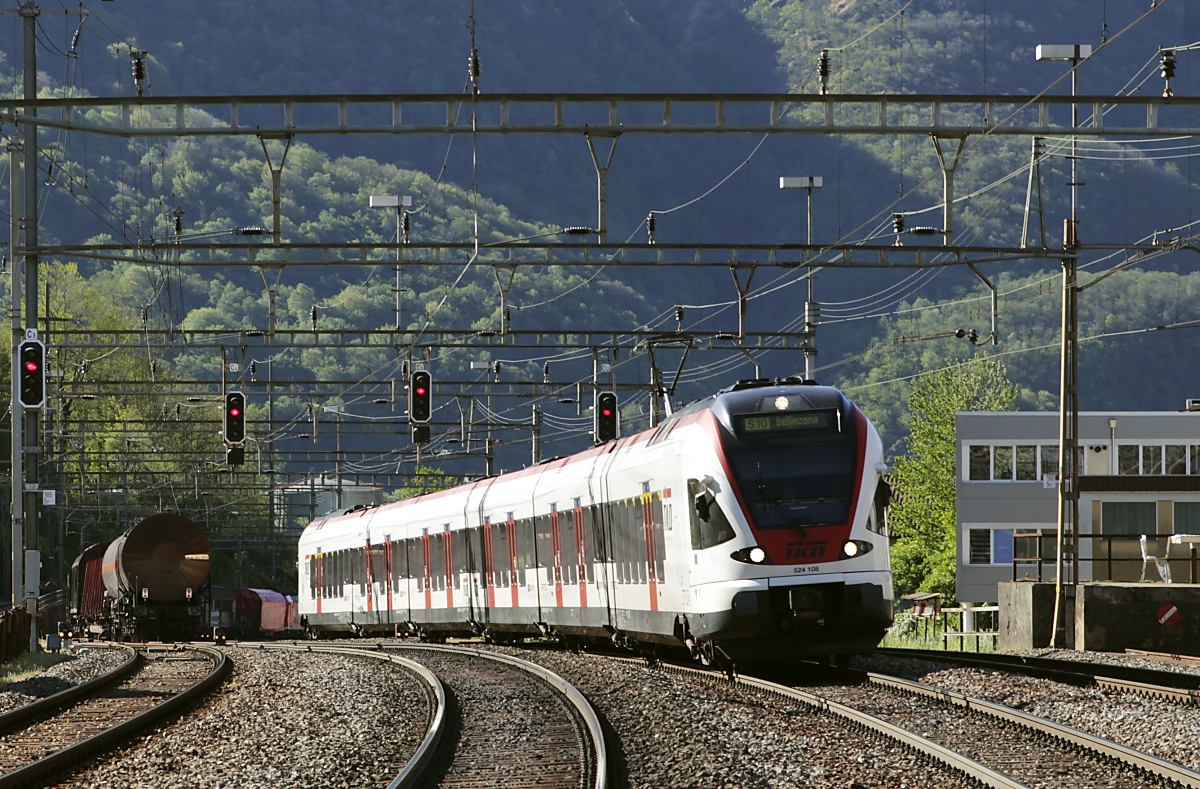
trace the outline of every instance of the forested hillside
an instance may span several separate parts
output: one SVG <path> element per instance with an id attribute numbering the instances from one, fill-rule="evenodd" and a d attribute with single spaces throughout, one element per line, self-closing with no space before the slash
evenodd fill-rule
<path id="1" fill-rule="evenodd" d="M 1087 42 L 1098 51 L 1079 71 L 1080 94 L 1159 93 L 1158 48 L 1187 44 L 1200 29 L 1200 8 L 1183 0 L 1131 5 L 1082 0 L 1055 3 L 940 0 L 769 0 L 409 1 L 213 0 L 204 3 L 120 1 L 91 7 L 76 49 L 67 54 L 79 19 L 61 14 L 41 20 L 39 63 L 44 94 L 132 95 L 130 49 L 144 50 L 148 95 L 462 93 L 469 89 L 466 65 L 473 41 L 482 62 L 482 92 L 817 92 L 817 56 L 829 49 L 831 93 L 1067 94 L 1066 64 L 1034 61 L 1037 43 Z M 904 211 L 915 225 L 938 222 L 942 182 L 931 142 L 917 137 L 677 137 L 620 139 L 610 175 L 610 238 L 645 240 L 644 217 L 659 210 L 658 241 L 711 243 L 800 241 L 805 233 L 803 194 L 776 188 L 780 175 L 821 175 L 826 182 L 814 199 L 814 240 L 820 243 L 890 239 L 890 215 Z M 292 145 L 282 174 L 285 241 L 387 241 L 394 228 L 365 205 L 369 194 L 411 194 L 422 210 L 412 218 L 415 239 L 469 241 L 478 223 L 480 241 L 525 237 L 595 221 L 596 177 L 584 139 L 393 137 L 299 139 Z M 817 277 L 816 298 L 825 305 L 818 337 L 820 380 L 849 388 L 881 423 L 890 444 L 898 440 L 907 380 L 948 360 L 1000 353 L 1023 392 L 1022 407 L 1055 407 L 1057 386 L 1058 280 L 1054 260 L 986 270 L 1000 290 L 999 344 L 993 347 L 945 336 L 960 327 L 988 334 L 990 319 L 985 287 L 973 273 L 956 267 L 915 273 L 826 268 Z M 257 139 L 141 140 L 54 135 L 55 170 L 46 177 L 43 239 L 58 241 L 165 238 L 173 212 L 182 211 L 185 233 L 203 234 L 270 222 L 270 175 Z M 1183 251 L 1144 261 L 1081 296 L 1083 408 L 1173 409 L 1200 391 L 1187 356 L 1189 330 L 1142 331 L 1196 321 L 1194 256 Z M 1088 142 L 1080 147 L 1081 235 L 1085 243 L 1139 243 L 1168 228 L 1187 237 L 1198 218 L 1193 142 Z M 733 328 L 729 273 L 676 278 L 665 272 L 590 275 L 549 267 L 518 279 L 511 300 L 522 326 L 617 329 L 661 325 L 676 304 L 688 307 L 686 321 Z M 159 326 L 239 329 L 264 325 L 267 298 L 260 272 L 242 269 L 147 276 L 136 266 L 81 261 L 79 267 L 135 325 L 145 306 Z M 1030 152 L 1028 141 L 975 139 L 956 172 L 958 242 L 1015 246 L 1020 242 Z M 315 304 L 327 328 L 387 326 L 394 317 L 388 275 L 339 269 L 288 273 L 279 284 L 279 325 L 306 326 Z M 492 274 L 473 270 L 453 288 L 443 271 L 409 271 L 408 319 L 418 323 L 436 307 L 442 325 L 493 326 L 500 307 Z M 796 274 L 760 287 L 747 320 L 759 331 L 794 322 L 806 293 Z M 1048 246 L 1057 246 L 1068 203 L 1066 150 L 1051 140 L 1040 170 Z M 382 350 L 336 354 L 297 353 L 275 360 L 280 376 L 305 371 L 315 378 L 377 370 Z M 752 372 L 736 355 L 732 364 L 692 357 L 676 397 L 687 400 Z M 168 363 L 179 377 L 211 375 L 211 359 L 186 347 Z M 798 352 L 759 352 L 764 375 L 787 375 L 802 367 Z M 19 90 L 19 27 L 2 38 L 11 93 Z M 1200 64 L 1181 51 L 1174 91 L 1194 95 Z M 521 375 L 538 377 L 544 359 L 506 360 Z M 631 381 L 648 381 L 647 361 L 637 357 L 622 369 Z M 1121 261 L 1094 255 L 1083 270 L 1097 273 Z M 442 363 L 465 371 L 469 359 L 446 356 Z"/>

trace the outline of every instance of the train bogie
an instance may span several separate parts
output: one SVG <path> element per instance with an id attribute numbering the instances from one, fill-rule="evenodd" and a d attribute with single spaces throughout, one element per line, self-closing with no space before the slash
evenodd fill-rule
<path id="1" fill-rule="evenodd" d="M 300 542 L 300 613 L 307 628 L 320 634 L 415 631 L 434 639 L 472 634 L 503 641 L 544 634 L 578 641 L 602 639 L 628 645 L 688 647 L 701 656 L 749 660 L 760 656 L 845 654 L 872 650 L 892 620 L 892 590 L 883 512 L 887 499 L 881 443 L 866 418 L 837 390 L 789 382 L 771 387 L 755 381 L 679 412 L 653 430 L 531 468 L 385 506 L 321 519 L 308 526 Z"/>

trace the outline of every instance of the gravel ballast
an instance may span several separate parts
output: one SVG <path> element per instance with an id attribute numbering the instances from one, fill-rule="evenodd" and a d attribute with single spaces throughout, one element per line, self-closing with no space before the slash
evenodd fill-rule
<path id="1" fill-rule="evenodd" d="M 59 784 L 63 787 L 118 789 L 281 789 L 285 787 L 359 787 L 385 785 L 401 771 L 424 737 L 429 720 L 425 693 L 411 672 L 379 661 L 318 653 L 290 653 L 226 647 L 234 663 L 233 675 L 221 691 L 179 722 L 143 737 L 121 752 Z"/>

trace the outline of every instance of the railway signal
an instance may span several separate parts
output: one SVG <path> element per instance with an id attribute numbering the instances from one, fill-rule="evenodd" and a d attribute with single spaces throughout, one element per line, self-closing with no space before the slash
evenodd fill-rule
<path id="1" fill-rule="evenodd" d="M 430 422 L 432 409 L 431 397 L 432 393 L 432 382 L 430 372 L 423 370 L 418 370 L 413 372 L 410 378 L 409 395 L 409 421 L 413 424 L 424 424 Z"/>
<path id="2" fill-rule="evenodd" d="M 596 443 L 603 443 L 613 440 L 618 436 L 619 428 L 619 416 L 617 396 L 614 392 L 604 391 L 597 395 L 594 424 L 594 435 Z"/>
<path id="3" fill-rule="evenodd" d="M 225 395 L 224 410 L 224 430 L 223 434 L 224 442 L 229 446 L 235 447 L 240 446 L 244 443 L 246 435 L 245 426 L 245 395 L 240 391 L 230 391 Z"/>
<path id="4" fill-rule="evenodd" d="M 19 400 L 23 407 L 30 409 L 40 409 L 45 401 L 46 379 L 45 363 L 46 351 L 45 346 L 40 340 L 28 339 L 20 344 L 18 353 L 19 365 Z"/>

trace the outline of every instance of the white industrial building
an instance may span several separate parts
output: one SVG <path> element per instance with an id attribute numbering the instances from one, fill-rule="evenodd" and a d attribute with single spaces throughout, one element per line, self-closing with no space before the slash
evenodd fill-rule
<path id="1" fill-rule="evenodd" d="M 1175 412 L 1081 412 L 1078 417 L 1078 441 L 1080 449 L 1078 565 L 1065 553 L 1064 581 L 1155 581 L 1196 581 L 1195 543 L 1187 538 L 1200 533 L 1200 411 Z M 1059 417 L 1058 412 L 959 412 L 956 416 L 957 498 L 956 519 L 958 553 L 956 590 L 958 600 L 973 603 L 997 602 L 997 583 L 1018 578 L 1054 581 L 1058 509 L 1057 477 Z M 1040 562 L 1036 537 L 1013 540 L 1015 534 L 1042 533 Z"/>

